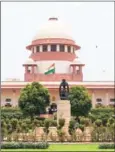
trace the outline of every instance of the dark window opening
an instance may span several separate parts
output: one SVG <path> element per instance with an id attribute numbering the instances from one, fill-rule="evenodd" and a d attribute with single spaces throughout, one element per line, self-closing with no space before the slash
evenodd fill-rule
<path id="1" fill-rule="evenodd" d="M 37 52 L 40 52 L 40 48 L 41 47 L 37 46 Z"/>
<path id="2" fill-rule="evenodd" d="M 43 52 L 46 52 L 47 50 L 47 45 L 43 45 Z"/>
<path id="3" fill-rule="evenodd" d="M 9 103 L 7 103 L 6 102 L 5 107 L 11 107 L 13 106 Z"/>
<path id="4" fill-rule="evenodd" d="M 115 98 L 111 98 L 110 101 L 111 102 L 115 102 Z"/>
<path id="5" fill-rule="evenodd" d="M 6 101 L 7 102 L 11 102 L 11 99 L 10 98 L 6 98 L 5 102 Z"/>
<path id="6" fill-rule="evenodd" d="M 64 52 L 64 45 L 60 45 L 60 52 Z"/>
<path id="7" fill-rule="evenodd" d="M 71 48 L 72 47 L 68 46 L 68 52 L 71 52 Z"/>
<path id="8" fill-rule="evenodd" d="M 56 51 L 56 45 L 51 45 L 51 51 L 54 52 Z"/>
<path id="9" fill-rule="evenodd" d="M 96 101 L 98 102 L 102 102 L 102 99 L 101 98 L 97 98 Z"/>

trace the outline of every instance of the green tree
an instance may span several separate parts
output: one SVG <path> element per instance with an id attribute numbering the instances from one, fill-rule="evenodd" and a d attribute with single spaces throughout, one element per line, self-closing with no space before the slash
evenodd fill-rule
<path id="1" fill-rule="evenodd" d="M 73 116 L 79 116 L 77 117 L 82 116 L 87 116 L 92 106 L 91 102 L 91 98 L 88 93 L 88 91 L 85 87 L 81 86 L 76 86 L 78 87 L 72 87 L 70 90 L 69 98 L 71 105 L 71 111 Z"/>
<path id="2" fill-rule="evenodd" d="M 40 84 L 36 82 L 31 83 L 33 84 L 28 84 L 23 90 L 22 88 L 21 94 L 19 100 L 19 106 L 22 111 L 24 115 L 29 116 L 31 117 L 31 121 L 35 115 L 41 115 L 39 114 L 44 113 L 46 112 L 46 108 L 49 104 L 49 94 L 47 89 L 45 88 Z"/>

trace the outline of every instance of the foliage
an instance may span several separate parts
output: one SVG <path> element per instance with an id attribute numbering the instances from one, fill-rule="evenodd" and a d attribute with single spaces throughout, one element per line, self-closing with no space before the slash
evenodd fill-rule
<path id="1" fill-rule="evenodd" d="M 81 86 L 76 86 L 78 87 L 73 87 L 70 89 L 69 98 L 71 105 L 71 111 L 73 116 L 87 116 L 92 106 L 91 102 L 91 98 L 88 93 L 88 91 L 85 87 Z"/>
<path id="2" fill-rule="evenodd" d="M 96 121 L 97 119 L 101 119 L 102 121 L 102 123 L 105 127 L 107 124 L 107 120 L 111 118 L 112 118 L 112 117 L 114 114 L 114 108 L 94 108 L 96 109 L 91 109 L 91 111 L 88 116 L 88 117 L 92 122 L 92 123 Z"/>
<path id="3" fill-rule="evenodd" d="M 49 130 L 51 120 L 47 119 L 46 119 L 44 123 L 44 131 L 46 134 L 47 136 L 49 132 Z"/>
<path id="4" fill-rule="evenodd" d="M 95 122 L 95 124 L 98 128 L 99 127 L 102 125 L 102 120 L 101 119 L 97 119 Z"/>
<path id="5" fill-rule="evenodd" d="M 49 146 L 50 145 L 46 142 L 32 143 L 17 142 L 4 142 L 6 143 L 2 143 L 1 146 L 2 149 L 26 149 L 30 148 L 37 149 L 47 149 Z"/>
<path id="6" fill-rule="evenodd" d="M 80 124 L 79 127 L 82 131 L 83 132 L 85 128 L 83 124 Z"/>
<path id="7" fill-rule="evenodd" d="M 115 140 L 114 133 L 114 125 L 109 127 L 101 126 L 96 127 L 98 126 L 94 126 L 92 133 L 91 132 L 92 141 L 97 142 L 107 142 L 114 141 Z"/>
<path id="8" fill-rule="evenodd" d="M 66 141 L 65 140 L 65 136 L 66 138 L 65 134 L 66 135 L 64 131 L 62 129 L 58 129 L 60 130 L 57 130 L 58 137 L 60 142 Z"/>
<path id="9" fill-rule="evenodd" d="M 76 127 L 75 128 L 76 122 L 75 120 L 71 120 L 69 123 L 69 126 L 68 131 L 71 136 L 75 131 Z"/>
<path id="10" fill-rule="evenodd" d="M 58 129 L 62 129 L 65 124 L 65 119 L 61 118 L 60 118 L 58 123 L 59 123 L 58 125 Z"/>
<path id="11" fill-rule="evenodd" d="M 110 144 L 111 143 L 107 144 L 101 144 L 97 147 L 100 149 L 115 149 L 115 144 L 114 143 Z"/>
<path id="12" fill-rule="evenodd" d="M 86 127 L 90 125 L 90 119 L 89 118 L 81 117 L 80 118 L 80 124 L 87 126 Z"/>
<path id="13" fill-rule="evenodd" d="M 19 98 L 19 106 L 23 113 L 23 114 L 31 117 L 31 121 L 35 115 L 39 115 L 46 112 L 46 108 L 49 104 L 49 94 L 47 89 L 45 88 L 40 84 L 36 82 L 31 83 L 33 84 L 28 84 L 23 90 L 22 88 L 21 94 Z"/>
<path id="14" fill-rule="evenodd" d="M 4 119 L 8 118 L 9 119 L 15 118 L 18 119 L 22 119 L 24 117 L 22 111 L 21 113 L 20 109 L 16 108 L 1 108 L 1 118 Z"/>

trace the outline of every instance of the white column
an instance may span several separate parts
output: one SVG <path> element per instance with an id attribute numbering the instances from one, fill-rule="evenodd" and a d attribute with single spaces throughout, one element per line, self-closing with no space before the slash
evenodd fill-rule
<path id="1" fill-rule="evenodd" d="M 37 51 L 37 47 L 35 45 L 34 47 L 34 53 L 38 52 Z"/>
<path id="2" fill-rule="evenodd" d="M 65 45 L 65 52 L 67 52 L 67 45 Z"/>
<path id="3" fill-rule="evenodd" d="M 12 103 L 11 103 L 14 108 L 16 105 L 16 97 L 15 99 L 16 93 L 14 89 L 13 92 L 13 98 L 11 99 L 13 99 Z"/>
<path id="4" fill-rule="evenodd" d="M 71 53 L 73 53 L 73 46 L 71 46 Z"/>
<path id="5" fill-rule="evenodd" d="M 93 91 L 92 96 L 92 108 L 95 108 L 95 93 Z"/>
<path id="6" fill-rule="evenodd" d="M 59 45 L 56 45 L 56 51 L 59 52 L 60 50 L 60 49 Z"/>
<path id="7" fill-rule="evenodd" d="M 106 97 L 105 101 L 107 101 L 103 104 L 107 105 L 105 106 L 109 105 L 109 94 L 110 93 L 106 92 Z"/>
<path id="8" fill-rule="evenodd" d="M 51 45 L 48 45 L 48 52 L 51 52 Z"/>
<path id="9" fill-rule="evenodd" d="M 43 52 L 43 47 L 44 46 L 40 45 L 40 52 Z"/>

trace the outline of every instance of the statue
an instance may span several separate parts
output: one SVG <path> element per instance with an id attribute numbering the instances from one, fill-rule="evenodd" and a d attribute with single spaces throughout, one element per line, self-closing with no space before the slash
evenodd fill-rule
<path id="1" fill-rule="evenodd" d="M 62 81 L 60 85 L 59 90 L 60 99 L 63 100 L 68 100 L 69 90 L 69 86 L 65 79 L 62 79 Z"/>

